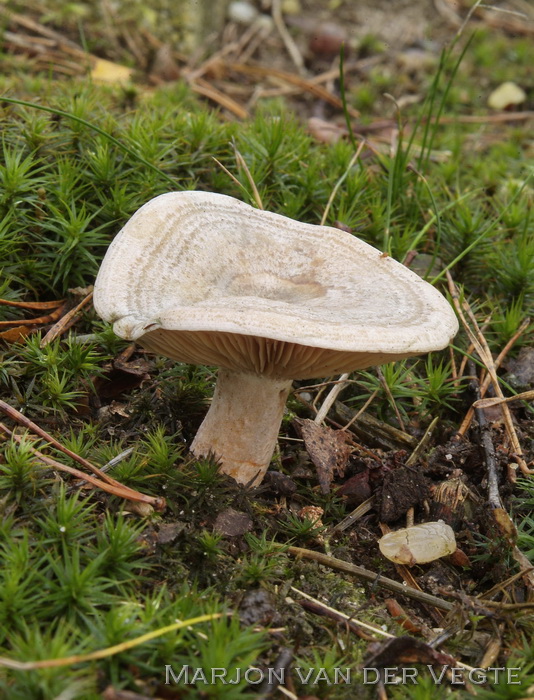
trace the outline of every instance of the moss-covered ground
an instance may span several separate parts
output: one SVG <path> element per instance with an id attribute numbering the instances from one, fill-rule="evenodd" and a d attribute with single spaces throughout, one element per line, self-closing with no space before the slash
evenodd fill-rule
<path id="1" fill-rule="evenodd" d="M 0 304 L 0 397 L 66 446 L 129 487 L 167 500 L 164 513 L 131 505 L 39 461 L 32 447 L 70 466 L 80 466 L 7 418 L 3 421 L 23 439 L 0 438 L 0 656 L 24 662 L 55 659 L 99 651 L 197 616 L 223 614 L 210 621 L 177 629 L 96 660 L 33 669 L 0 667 L 0 695 L 11 700 L 51 700 L 111 698 L 255 697 L 258 690 L 243 679 L 235 684 L 165 685 L 165 665 L 229 669 L 273 666 L 283 650 L 291 651 L 294 667 L 320 669 L 351 668 L 356 685 L 369 642 L 333 621 L 304 610 L 297 588 L 332 607 L 398 636 L 407 632 L 385 607 L 387 591 L 293 555 L 287 545 L 320 551 L 399 580 L 397 571 L 378 552 L 378 512 L 334 537 L 327 533 L 354 508 L 347 496 L 319 491 L 317 477 L 295 427 L 295 418 L 313 417 L 314 386 L 290 397 L 273 466 L 292 479 L 287 491 L 273 480 L 251 493 L 217 471 L 217 464 L 193 459 L 187 449 L 208 407 L 217 370 L 177 363 L 136 348 L 116 360 L 129 347 L 86 305 L 71 328 L 43 346 L 42 339 L 54 322 L 19 323 L 51 312 Z M 418 90 L 432 99 L 402 110 L 399 149 L 368 147 L 350 167 L 355 150 L 350 137 L 331 145 L 317 141 L 282 100 L 265 101 L 248 121 L 237 123 L 199 100 L 180 80 L 156 88 L 100 86 L 85 80 L 61 80 L 21 71 L 0 78 L 1 95 L 31 104 L 0 101 L 0 298 L 9 302 L 79 301 L 87 295 L 109 242 L 131 215 L 150 198 L 170 190 L 198 189 L 228 194 L 255 204 L 249 176 L 235 155 L 242 155 L 265 208 L 309 223 L 319 223 L 336 183 L 345 176 L 330 205 L 326 224 L 339 225 L 417 270 L 447 295 L 446 268 L 470 305 L 495 357 L 523 327 L 499 372 L 506 396 L 533 388 L 513 373 L 533 338 L 527 321 L 534 298 L 533 159 L 532 120 L 494 121 L 482 102 L 480 89 L 509 79 L 528 84 L 533 52 L 526 39 L 483 29 L 467 44 L 468 31 L 452 51 L 417 75 Z M 456 534 L 469 564 L 415 567 L 412 572 L 423 589 L 457 604 L 445 619 L 407 598 L 398 599 L 423 628 L 451 628 L 452 636 L 440 649 L 477 668 L 490 641 L 499 640 L 492 666 L 519 667 L 521 684 L 490 683 L 478 690 L 478 698 L 527 698 L 534 683 L 532 592 L 521 578 L 506 584 L 519 570 L 512 544 L 534 563 L 533 477 L 512 478 L 514 457 L 498 412 L 491 417 L 502 499 L 518 530 L 507 540 L 491 518 L 481 440 L 476 421 L 462 444 L 468 457 L 453 464 L 479 500 Z M 471 375 L 481 364 L 463 330 L 451 350 L 355 374 L 340 399 L 354 414 L 372 397 L 366 411 L 384 423 L 403 430 L 417 443 L 434 417 L 438 423 L 417 464 L 433 489 L 448 476 L 446 464 L 454 435 L 474 398 Z M 365 86 L 347 85 L 347 103 L 363 111 L 363 122 L 373 123 L 382 93 L 395 91 L 404 78 L 391 71 L 371 74 Z M 354 450 L 347 477 L 360 472 L 373 452 L 376 495 L 385 472 L 403 465 L 409 452 L 365 442 Z M 287 690 L 297 697 L 355 698 L 353 685 L 301 684 L 294 672 Z M 423 675 L 418 686 L 387 687 L 389 697 L 434 698 L 471 691 L 435 685 Z M 520 401 L 510 406 L 526 463 L 532 460 L 532 406 Z M 507 592 L 496 599 L 519 607 L 488 610 L 466 602 L 499 584 Z M 247 516 L 246 532 L 235 536 L 216 519 L 232 509 Z M 309 504 L 323 509 L 323 530 L 297 513 Z M 485 115 L 477 124 L 449 117 Z M 465 356 L 473 358 L 461 377 L 456 374 Z M 467 596 L 447 599 L 446 586 Z M 376 689 L 360 686 L 362 698 Z"/>

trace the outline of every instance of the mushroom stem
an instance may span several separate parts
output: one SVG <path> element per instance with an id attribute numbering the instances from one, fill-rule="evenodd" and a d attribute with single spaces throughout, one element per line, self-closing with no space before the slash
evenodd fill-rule
<path id="1" fill-rule="evenodd" d="M 221 463 L 221 470 L 240 483 L 251 483 L 256 486 L 261 482 L 267 470 L 274 451 L 286 401 L 292 382 L 286 379 L 275 379 L 220 368 L 218 379 L 211 406 L 191 446 L 191 450 L 196 457 L 214 455 Z"/>

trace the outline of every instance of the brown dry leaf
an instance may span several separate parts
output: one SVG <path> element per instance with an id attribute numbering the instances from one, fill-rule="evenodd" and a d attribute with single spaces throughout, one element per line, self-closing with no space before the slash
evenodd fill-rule
<path id="1" fill-rule="evenodd" d="M 507 364 L 507 368 L 508 372 L 505 378 L 516 390 L 527 389 L 534 386 L 534 347 L 525 347 L 520 350 L 517 358 L 509 360 Z"/>
<path id="2" fill-rule="evenodd" d="M 424 626 L 420 621 L 413 618 L 413 613 L 408 614 L 398 602 L 395 598 L 386 598 L 385 603 L 388 611 L 392 618 L 402 627 L 411 634 L 423 635 L 424 631 Z"/>
<path id="3" fill-rule="evenodd" d="M 336 124 L 317 117 L 308 118 L 308 131 L 316 140 L 322 143 L 334 144 L 346 136 L 348 133 L 347 129 Z"/>
<path id="4" fill-rule="evenodd" d="M 28 335 L 29 335 L 32 330 L 32 327 L 19 325 L 13 328 L 0 332 L 0 340 L 11 344 L 19 342 Z"/>
<path id="5" fill-rule="evenodd" d="M 508 513 L 504 509 L 496 508 L 493 511 L 494 518 L 501 532 L 506 538 L 510 544 L 514 544 L 517 538 L 517 532 L 513 523 Z"/>
<path id="6" fill-rule="evenodd" d="M 314 421 L 307 419 L 298 422 L 309 456 L 316 467 L 322 494 L 330 493 L 330 487 L 335 471 L 339 476 L 343 476 L 351 450 L 350 446 L 346 444 L 347 435 L 346 431 L 334 430 L 328 427 L 318 425 Z"/>
<path id="7" fill-rule="evenodd" d="M 448 558 L 449 563 L 454 566 L 461 567 L 471 567 L 471 562 L 469 558 L 461 548 L 457 548 Z"/>
<path id="8" fill-rule="evenodd" d="M 96 58 L 90 75 L 93 81 L 97 83 L 113 84 L 117 85 L 126 84 L 132 80 L 134 69 L 115 63 L 100 58 Z"/>
<path id="9" fill-rule="evenodd" d="M 81 301 L 73 308 L 68 311 L 63 315 L 61 315 L 67 305 L 62 306 L 58 311 L 58 319 L 57 321 L 41 340 L 40 347 L 43 348 L 67 330 L 75 323 L 82 308 L 87 304 L 92 301 L 93 293 L 93 288 L 92 286 L 88 288 L 87 293 Z"/>
<path id="10" fill-rule="evenodd" d="M 374 668 L 396 667 L 402 664 L 411 664 L 416 663 L 454 667 L 456 666 L 455 660 L 450 656 L 436 651 L 426 643 L 409 636 L 402 636 L 387 641 L 381 644 L 374 644 L 369 647 L 372 651 L 370 656 L 365 659 L 365 667 Z"/>

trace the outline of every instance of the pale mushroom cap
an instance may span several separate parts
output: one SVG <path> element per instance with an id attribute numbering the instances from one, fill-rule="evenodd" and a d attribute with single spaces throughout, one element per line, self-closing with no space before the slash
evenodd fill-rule
<path id="1" fill-rule="evenodd" d="M 351 235 L 334 228 L 301 223 L 277 214 L 259 210 L 229 196 L 211 193 L 186 191 L 161 195 L 145 204 L 129 221 L 109 246 L 95 284 L 94 303 L 99 316 L 114 323 L 115 333 L 175 359 L 294 378 L 305 378 L 364 367 L 444 348 L 459 329 L 456 317 L 447 301 L 436 289 L 399 263 Z"/>

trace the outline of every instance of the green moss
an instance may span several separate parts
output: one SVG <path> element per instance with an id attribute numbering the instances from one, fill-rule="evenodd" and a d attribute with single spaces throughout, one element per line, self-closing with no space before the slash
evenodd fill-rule
<path id="1" fill-rule="evenodd" d="M 285 508 L 284 499 L 264 490 L 253 499 L 230 482 L 211 460 L 192 461 L 186 449 L 206 410 L 215 382 L 214 371 L 138 354 L 147 375 L 121 392 L 112 362 L 126 346 L 89 310 L 71 333 L 42 348 L 39 334 L 0 348 L 0 386 L 2 397 L 83 456 L 108 469 L 115 478 L 146 493 L 167 496 L 166 514 L 133 515 L 120 500 L 80 488 L 79 483 L 36 462 L 28 436 L 21 443 L 3 442 L 0 469 L 0 531 L 3 565 L 0 586 L 0 653 L 27 661 L 92 651 L 203 613 L 237 611 L 248 589 L 265 588 L 275 596 L 277 610 L 289 615 L 283 645 L 299 646 L 302 663 L 359 666 L 365 644 L 352 640 L 331 621 L 308 614 L 288 599 L 291 584 L 333 606 L 385 625 L 381 604 L 368 606 L 369 593 L 351 579 L 296 560 L 278 547 L 289 542 L 315 547 L 325 533 Z M 332 146 L 316 143 L 281 103 L 272 103 L 244 124 L 227 123 L 196 100 L 184 83 L 163 87 L 146 96 L 122 89 L 63 83 L 22 76 L 20 80 L 0 78 L 1 92 L 69 113 L 59 115 L 1 101 L 0 194 L 0 297 L 19 300 L 60 299 L 74 287 L 91 285 L 108 243 L 133 213 L 149 199 L 170 189 L 210 189 L 254 202 L 250 181 L 236 160 L 236 148 L 247 164 L 266 208 L 312 223 L 319 223 L 335 184 L 346 173 L 354 151 L 346 139 Z M 465 288 L 481 320 L 492 316 L 488 339 L 498 352 L 531 312 L 534 297 L 531 193 L 523 128 L 444 124 L 426 132 L 422 124 L 412 139 L 407 128 L 394 158 L 387 147 L 354 163 L 331 203 L 327 224 L 340 223 L 401 260 L 413 250 L 425 257 L 424 273 L 434 275 L 450 264 L 456 281 Z M 95 663 L 61 670 L 2 671 L 0 690 L 11 698 L 55 698 L 71 692 L 85 700 L 99 697 L 101 681 L 139 692 L 139 678 L 161 680 L 165 663 L 244 668 L 275 656 L 273 638 L 240 625 L 236 616 L 166 636 Z M 358 409 L 373 396 L 369 412 L 395 425 L 397 417 L 422 429 L 438 414 L 446 425 L 457 425 L 467 409 L 461 388 L 455 385 L 448 353 L 423 361 L 409 361 L 358 374 L 342 398 Z M 433 88 L 437 103 L 464 112 L 480 92 L 476 71 L 493 69 L 496 57 L 488 58 L 491 35 L 477 35 L 465 71 L 459 71 L 456 91 L 447 90 L 446 79 Z M 337 495 L 322 496 L 306 478 L 297 480 L 296 503 L 322 506 L 324 525 L 332 526 L 347 514 L 346 503 Z M 241 539 L 213 533 L 216 516 L 229 506 L 250 515 L 253 530 Z M 394 82 L 392 75 L 376 72 L 369 83 L 354 89 L 348 99 L 372 114 L 375 98 Z M 524 40 L 511 39 L 494 50 L 521 71 L 528 57 Z M 285 472 L 299 459 L 291 441 L 281 454 Z M 333 545 L 350 560 L 354 545 L 348 534 Z M 0 306 L 2 320 L 29 317 L 23 310 Z M 321 697 L 343 697 L 347 689 L 320 689 Z M 300 403 L 291 398 L 290 417 L 307 414 Z M 235 698 L 241 686 L 221 690 L 218 697 Z M 528 548 L 533 540 L 530 525 L 519 534 Z M 369 547 L 368 564 L 378 570 L 382 563 Z M 175 535 L 165 541 L 163 526 L 175 526 Z M 215 157 L 237 178 L 237 184 L 214 162 Z M 282 429 L 296 439 L 288 416 Z M 526 333 L 516 342 L 515 351 L 530 341 Z M 460 335 L 456 342 L 464 352 L 469 342 Z"/>

